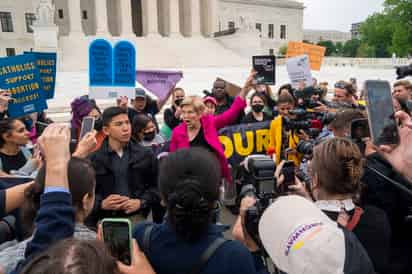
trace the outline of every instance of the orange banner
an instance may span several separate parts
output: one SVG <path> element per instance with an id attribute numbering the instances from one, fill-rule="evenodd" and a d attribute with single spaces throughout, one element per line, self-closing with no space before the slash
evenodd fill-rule
<path id="1" fill-rule="evenodd" d="M 321 67 L 324 55 L 325 55 L 326 48 L 321 46 L 314 45 L 300 42 L 289 42 L 288 45 L 287 55 L 286 56 L 287 58 L 292 57 L 303 55 L 305 54 L 309 56 L 310 64 L 312 70 L 316 70 L 319 71 Z"/>

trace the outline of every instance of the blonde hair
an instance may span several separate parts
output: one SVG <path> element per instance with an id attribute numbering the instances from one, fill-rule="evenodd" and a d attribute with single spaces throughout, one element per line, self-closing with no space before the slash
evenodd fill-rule
<path id="1" fill-rule="evenodd" d="M 205 106 L 201 97 L 197 96 L 187 96 L 183 101 L 180 106 L 182 108 L 185 106 L 192 106 L 197 113 L 199 114 L 203 114 L 203 111 L 204 113 L 206 107 Z"/>

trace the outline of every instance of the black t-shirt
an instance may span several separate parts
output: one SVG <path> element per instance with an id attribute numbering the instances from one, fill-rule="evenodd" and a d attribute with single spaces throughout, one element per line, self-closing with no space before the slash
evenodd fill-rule
<path id="1" fill-rule="evenodd" d="M 358 223 L 352 231 L 357 237 L 367 252 L 372 262 L 377 273 L 388 273 L 389 261 L 391 231 L 389 221 L 384 211 L 374 206 L 367 206 L 363 208 L 364 211 Z M 339 213 L 333 212 L 323 211 L 328 217 L 335 221 L 337 220 Z M 347 212 L 352 218 L 355 210 Z"/>
<path id="2" fill-rule="evenodd" d="M 190 146 L 193 147 L 201 147 L 206 149 L 212 152 L 213 152 L 212 148 L 210 146 L 207 142 L 204 135 L 203 128 L 201 128 L 195 138 L 191 141 L 190 142 Z"/>
<path id="3" fill-rule="evenodd" d="M 5 153 L 0 152 L 0 156 L 2 163 L 2 170 L 7 173 L 10 173 L 11 170 L 18 170 L 26 164 L 27 160 L 22 151 L 20 150 L 17 154 L 12 156 L 4 154 Z"/>

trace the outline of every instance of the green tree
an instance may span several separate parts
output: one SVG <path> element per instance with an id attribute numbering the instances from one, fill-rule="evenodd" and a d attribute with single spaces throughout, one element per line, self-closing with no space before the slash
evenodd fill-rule
<path id="1" fill-rule="evenodd" d="M 357 55 L 358 48 L 360 47 L 361 43 L 362 42 L 358 39 L 351 39 L 344 44 L 343 49 L 343 54 L 341 54 L 345 57 L 356 57 Z"/>
<path id="2" fill-rule="evenodd" d="M 282 56 L 286 56 L 288 47 L 287 45 L 284 45 L 280 47 L 278 52 L 280 52 L 278 53 Z"/>
<path id="3" fill-rule="evenodd" d="M 336 50 L 336 56 L 343 56 L 343 52 L 344 44 L 341 42 L 336 42 L 335 46 Z"/>
<path id="4" fill-rule="evenodd" d="M 316 44 L 318 45 L 326 48 L 325 56 L 331 56 L 335 54 L 336 52 L 336 48 L 333 42 L 329 40 L 325 41 L 320 41 Z"/>
<path id="5" fill-rule="evenodd" d="M 369 45 L 365 43 L 361 43 L 357 51 L 357 57 L 370 58 L 376 57 L 376 50 L 373 46 L 369 46 Z"/>
<path id="6" fill-rule="evenodd" d="M 384 10 L 380 13 L 376 13 L 368 18 L 362 25 L 360 30 L 362 43 L 368 45 L 363 47 L 362 51 L 365 53 L 365 50 L 369 47 L 375 48 L 375 57 L 390 57 L 394 53 L 402 57 L 412 53 L 412 0 L 385 0 L 384 5 Z"/>

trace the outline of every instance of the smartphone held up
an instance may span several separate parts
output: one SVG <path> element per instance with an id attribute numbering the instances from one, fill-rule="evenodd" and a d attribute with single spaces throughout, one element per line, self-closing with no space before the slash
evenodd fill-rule
<path id="1" fill-rule="evenodd" d="M 365 84 L 367 95 L 367 100 L 368 122 L 373 143 L 378 146 L 381 145 L 395 145 L 400 143 L 400 139 L 397 122 L 395 116 L 395 112 L 393 104 L 390 84 L 386 81 L 372 80 L 368 80 Z"/>
<path id="2" fill-rule="evenodd" d="M 131 222 L 127 219 L 122 219 L 103 219 L 101 224 L 103 240 L 106 245 L 111 253 L 111 255 L 121 262 L 126 265 L 131 265 L 132 238 L 131 231 Z"/>

